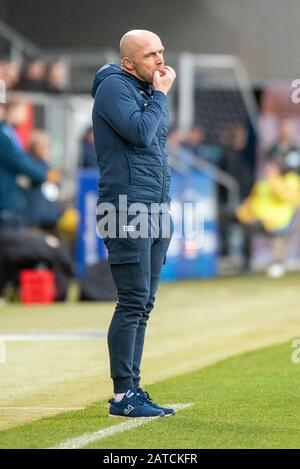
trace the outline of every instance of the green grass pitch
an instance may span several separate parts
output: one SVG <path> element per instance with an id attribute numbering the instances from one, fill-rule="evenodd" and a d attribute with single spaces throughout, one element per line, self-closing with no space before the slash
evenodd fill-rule
<path id="1" fill-rule="evenodd" d="M 292 362 L 292 340 L 300 337 L 300 292 L 298 275 L 289 275 L 283 279 L 271 280 L 259 276 L 161 285 L 155 310 L 150 321 L 143 365 L 144 386 L 159 403 L 193 403 L 191 407 L 181 411 L 174 417 L 156 419 L 142 426 L 100 439 L 83 447 L 92 448 L 299 448 L 300 401 L 299 384 L 300 365 Z M 67 440 L 114 426 L 129 420 L 120 418 L 112 419 L 107 416 L 107 399 L 111 396 L 106 341 L 107 340 L 35 342 L 8 342 L 6 346 L 7 362 L 0 365 L 0 448 L 44 448 L 56 446 Z M 88 331 L 107 331 L 113 304 L 68 303 L 45 308 L 16 305 L 5 306 L 0 309 L 0 333 Z"/>

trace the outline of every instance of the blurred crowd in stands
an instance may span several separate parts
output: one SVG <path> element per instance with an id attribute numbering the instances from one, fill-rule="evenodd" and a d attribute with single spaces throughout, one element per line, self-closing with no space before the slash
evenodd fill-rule
<path id="1" fill-rule="evenodd" d="M 48 133 L 41 129 L 32 129 L 26 145 L 17 131 L 26 118 L 26 104 L 20 101 L 9 101 L 5 104 L 0 104 L 0 295 L 8 285 L 18 285 L 19 273 L 23 268 L 51 268 L 55 273 L 56 283 L 56 300 L 62 300 L 66 298 L 69 281 L 73 275 L 74 256 L 72 251 L 74 246 L 76 226 L 76 210 L 60 205 L 59 196 L 59 186 L 61 175 L 59 171 L 51 167 L 49 159 L 51 148 Z"/>
<path id="2" fill-rule="evenodd" d="M 272 257 L 266 272 L 271 277 L 280 277 L 284 275 L 287 267 L 291 239 L 299 237 L 300 178 L 300 147 L 296 140 L 296 133 L 295 120 L 285 117 L 279 121 L 278 132 L 275 141 L 263 151 L 258 166 L 257 180 L 251 188 L 250 192 L 236 211 L 237 220 L 244 226 L 245 244 L 247 250 L 245 258 L 248 268 L 250 263 L 251 252 L 253 248 L 251 244 L 253 235 L 260 233 L 267 235 L 270 240 Z"/>
<path id="3" fill-rule="evenodd" d="M 21 66 L 16 62 L 4 59 L 0 59 L 0 79 L 5 81 L 7 90 L 54 93 L 61 93 L 67 91 L 67 71 L 65 63 L 61 61 L 56 61 L 48 64 L 41 59 L 36 59 L 28 62 L 23 66 Z"/>
<path id="4" fill-rule="evenodd" d="M 300 198 L 300 150 L 294 119 L 273 113 L 271 121 L 268 116 L 261 127 L 263 131 L 261 142 L 267 133 L 267 126 L 273 125 L 273 137 L 264 145 L 257 141 L 258 152 L 251 141 L 253 132 L 247 123 L 241 121 L 225 123 L 220 130 L 217 143 L 209 141 L 207 131 L 201 123 L 183 132 L 175 127 L 170 129 L 168 141 L 168 153 L 173 167 L 182 172 L 190 171 L 194 168 L 211 174 L 215 171 L 228 175 L 238 184 L 239 190 L 235 211 L 228 211 L 228 189 L 219 185 L 218 192 L 220 254 L 225 256 L 233 253 L 232 246 L 237 228 L 242 238 L 240 245 L 243 262 L 241 268 L 250 271 L 253 239 L 258 232 L 266 235 L 271 242 L 272 257 L 269 263 L 268 274 L 273 277 L 279 277 L 285 273 L 290 239 L 298 229 L 296 224 Z M 22 101 L 10 99 L 6 104 L 0 104 L 0 295 L 8 278 L 15 282 L 20 268 L 30 265 L 34 266 L 45 265 L 53 268 L 58 279 L 57 299 L 65 299 L 69 280 L 74 273 L 74 248 L 78 215 L 73 205 L 65 206 L 60 199 L 60 183 L 62 174 L 51 166 L 51 140 L 43 128 L 31 128 L 25 142 L 18 130 L 26 118 L 25 106 Z M 4 80 L 8 90 L 20 90 L 33 92 L 60 93 L 66 90 L 67 78 L 65 64 L 58 62 L 47 65 L 43 60 L 37 59 L 20 68 L 16 63 L 0 59 L 0 79 Z M 97 168 L 97 159 L 95 151 L 92 126 L 87 126 L 80 139 L 78 168 Z"/>
<path id="5" fill-rule="evenodd" d="M 277 136 L 264 150 L 260 163 L 249 157 L 249 132 L 246 126 L 241 123 L 225 125 L 221 132 L 218 145 L 207 142 L 205 129 L 198 125 L 184 132 L 176 128 L 170 129 L 168 141 L 168 154 L 172 164 L 178 171 L 185 172 L 197 169 L 208 172 L 219 170 L 230 176 L 238 183 L 239 193 L 235 212 L 228 211 L 228 189 L 219 186 L 218 198 L 220 255 L 235 255 L 234 240 L 237 229 L 240 234 L 239 253 L 241 257 L 241 269 L 250 272 L 253 247 L 253 240 L 257 234 L 267 236 L 271 246 L 271 257 L 266 273 L 272 277 L 279 277 L 285 274 L 290 239 L 300 234 L 297 220 L 300 203 L 300 147 L 296 140 L 295 120 L 287 117 L 277 120 Z M 81 167 L 98 167 L 93 144 L 92 128 L 88 128 L 82 140 Z"/>

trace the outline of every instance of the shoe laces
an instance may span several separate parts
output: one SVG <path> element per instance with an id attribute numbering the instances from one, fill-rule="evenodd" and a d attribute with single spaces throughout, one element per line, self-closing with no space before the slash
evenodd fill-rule
<path id="1" fill-rule="evenodd" d="M 147 400 L 151 401 L 151 399 L 148 393 L 143 392 L 143 394 L 137 391 L 133 391 L 132 390 L 133 394 L 129 399 L 130 402 L 135 406 L 139 404 L 144 404 Z M 115 402 L 113 397 L 107 402 L 111 404 Z M 145 397 L 144 395 L 145 393 Z"/>
<path id="2" fill-rule="evenodd" d="M 147 391 L 141 390 L 141 392 L 139 393 L 144 399 L 145 400 L 148 402 L 153 402 L 153 399 L 152 399 Z"/>
<path id="3" fill-rule="evenodd" d="M 134 391 L 134 395 L 130 398 L 130 400 L 136 407 L 136 405 L 140 405 L 145 403 L 145 399 L 143 395 L 136 391 Z"/>
<path id="4" fill-rule="evenodd" d="M 133 405 L 136 401 L 136 393 L 134 393 L 129 399 L 131 403 L 132 401 Z M 113 404 L 115 404 L 116 403 L 115 398 L 112 398 L 108 400 L 108 403 Z M 118 403 L 120 402 L 122 401 L 118 401 Z"/>

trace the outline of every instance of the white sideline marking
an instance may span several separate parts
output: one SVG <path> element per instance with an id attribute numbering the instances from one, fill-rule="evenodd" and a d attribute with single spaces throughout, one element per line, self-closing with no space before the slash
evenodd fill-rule
<path id="1" fill-rule="evenodd" d="M 6 342 L 11 341 L 40 341 L 63 340 L 77 340 L 94 339 L 98 339 L 106 337 L 106 334 L 102 332 L 57 332 L 53 333 L 28 333 L 0 334 L 0 341 Z"/>
<path id="2" fill-rule="evenodd" d="M 33 341 L 44 341 L 77 340 L 97 340 L 106 337 L 106 333 L 102 332 L 57 332 L 55 333 L 30 333 L 0 334 L 0 363 L 6 363 L 6 342 Z"/>
<path id="3" fill-rule="evenodd" d="M 97 441 L 121 432 L 135 428 L 153 420 L 162 418 L 163 419 L 168 417 L 148 417 L 146 418 L 133 418 L 123 423 L 106 428 L 92 433 L 88 433 L 81 436 L 66 441 L 50 449 L 77 449 L 85 446 L 95 441 Z M 178 411 L 191 407 L 194 404 L 190 403 L 188 404 L 178 404 L 172 405 L 170 404 L 168 405 Z"/>
<path id="4" fill-rule="evenodd" d="M 9 407 L 0 407 L 0 411 L 3 410 L 28 410 L 32 411 L 33 410 L 42 411 L 46 410 L 53 411 L 73 411 L 82 410 L 85 408 L 83 407 L 15 407 L 11 407 L 7 406 Z"/>

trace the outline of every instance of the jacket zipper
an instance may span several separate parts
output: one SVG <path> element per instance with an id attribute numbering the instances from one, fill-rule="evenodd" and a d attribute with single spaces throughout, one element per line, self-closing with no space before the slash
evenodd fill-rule
<path id="1" fill-rule="evenodd" d="M 161 127 L 159 130 L 159 137 L 158 135 L 159 141 L 159 145 L 163 159 L 163 181 L 162 194 L 160 203 L 162 203 L 165 195 L 166 183 L 166 161 L 165 150 L 162 148 L 161 143 Z M 153 96 L 152 95 L 150 99 L 152 99 Z"/>

